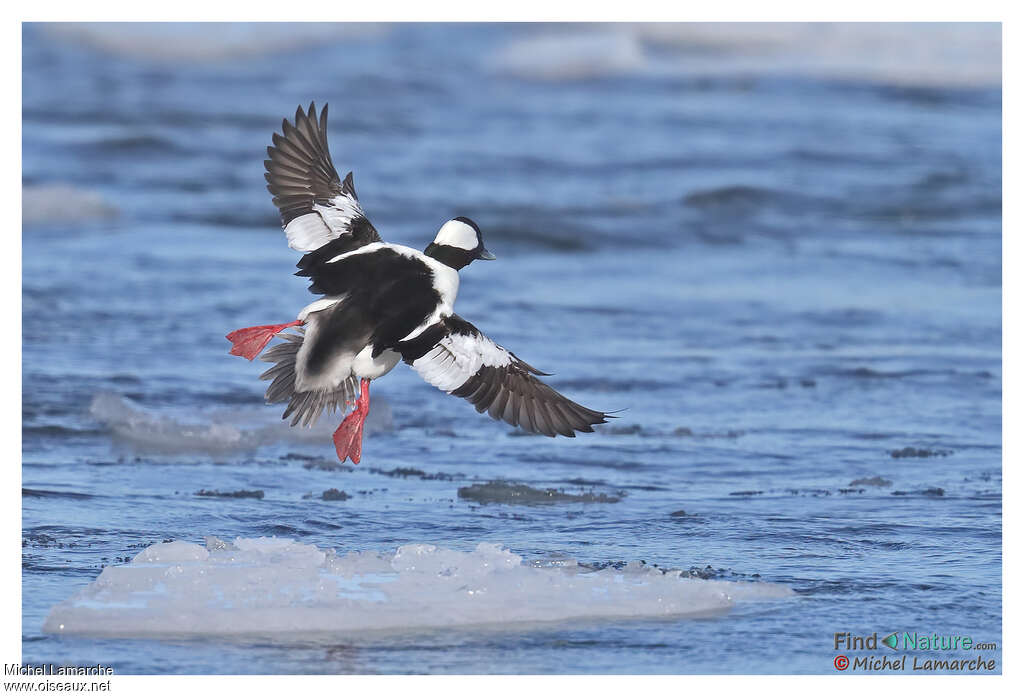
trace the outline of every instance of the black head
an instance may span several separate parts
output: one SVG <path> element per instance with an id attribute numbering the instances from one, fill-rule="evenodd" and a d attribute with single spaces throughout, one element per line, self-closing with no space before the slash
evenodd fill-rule
<path id="1" fill-rule="evenodd" d="M 492 260 L 497 258 L 484 248 L 480 229 L 473 221 L 468 218 L 460 216 L 447 221 L 439 230 L 434 240 L 425 250 L 425 254 L 455 269 L 460 269 L 477 259 L 486 260 Z"/>

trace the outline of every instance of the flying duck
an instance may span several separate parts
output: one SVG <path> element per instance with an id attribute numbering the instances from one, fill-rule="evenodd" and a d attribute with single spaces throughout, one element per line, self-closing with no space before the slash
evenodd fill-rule
<path id="1" fill-rule="evenodd" d="M 296 275 L 311 278 L 310 292 L 322 296 L 299 311 L 296 321 L 240 329 L 227 334 L 233 355 L 275 363 L 259 377 L 272 381 L 265 395 L 267 404 L 288 402 L 282 418 L 292 417 L 291 425 L 313 425 L 325 409 L 333 413 L 354 406 L 333 435 L 338 459 L 360 462 L 364 421 L 369 411 L 369 382 L 388 373 L 402 360 L 433 386 L 472 403 L 478 411 L 533 433 L 573 437 L 612 416 L 574 403 L 538 379 L 543 374 L 483 334 L 452 310 L 459 286 L 458 271 L 474 261 L 495 259 L 484 246 L 479 226 L 462 215 L 444 223 L 424 252 L 383 241 L 358 202 L 351 172 L 340 180 L 330 157 L 327 138 L 327 104 L 318 115 L 313 102 L 306 113 L 299 106 L 292 124 L 285 118 L 280 135 L 274 132 L 265 162 L 267 186 L 279 211 L 288 245 L 302 254 Z M 284 340 L 263 352 L 274 336 Z M 283 331 L 296 326 L 295 334 Z"/>

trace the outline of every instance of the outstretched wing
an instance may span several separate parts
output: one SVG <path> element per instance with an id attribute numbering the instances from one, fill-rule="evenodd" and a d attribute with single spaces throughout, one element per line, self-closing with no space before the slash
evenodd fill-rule
<path id="1" fill-rule="evenodd" d="M 317 117 L 315 104 L 311 103 L 307 112 L 297 108 L 293 124 L 284 119 L 281 134 L 273 133 L 273 145 L 266 148 L 270 159 L 265 160 L 267 186 L 279 211 L 289 246 L 306 254 L 298 265 L 303 269 L 312 264 L 381 240 L 380 236 L 367 218 L 357 199 L 351 172 L 341 182 L 330 157 L 327 139 L 327 104 Z"/>
<path id="2" fill-rule="evenodd" d="M 427 382 L 452 395 L 466 399 L 475 406 L 477 411 L 528 431 L 554 437 L 558 434 L 575 438 L 575 431 L 592 432 L 595 424 L 605 423 L 611 416 L 582 406 L 568 399 L 538 379 L 536 375 L 544 375 L 484 335 L 474 326 L 457 315 L 450 315 L 414 338 L 397 344 L 404 361 L 412 366 Z"/>

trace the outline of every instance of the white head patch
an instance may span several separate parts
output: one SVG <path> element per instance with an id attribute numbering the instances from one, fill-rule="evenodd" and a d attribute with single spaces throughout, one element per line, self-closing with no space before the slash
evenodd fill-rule
<path id="1" fill-rule="evenodd" d="M 466 250 L 471 250 L 476 249 L 479 243 L 477 232 L 473 227 L 461 221 L 453 219 L 445 223 L 439 230 L 433 242 L 439 245 L 445 245 Z"/>

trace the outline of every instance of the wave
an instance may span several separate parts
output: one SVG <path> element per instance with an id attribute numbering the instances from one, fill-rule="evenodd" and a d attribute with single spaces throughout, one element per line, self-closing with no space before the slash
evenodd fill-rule
<path id="1" fill-rule="evenodd" d="M 730 217 L 753 213 L 765 209 L 773 208 L 789 213 L 813 210 L 832 210 L 837 206 L 837 202 L 796 192 L 738 184 L 732 184 L 720 187 L 692 191 L 684 196 L 683 202 L 687 205 L 705 212 L 714 212 L 723 211 Z"/>
<path id="2" fill-rule="evenodd" d="M 796 76 L 907 87 L 999 87 L 1001 83 L 1001 29 L 998 23 L 661 23 L 653 24 L 563 25 L 513 39 L 496 51 L 492 65 L 496 71 L 531 81 L 561 82 L 621 76 L 690 78 Z"/>
<path id="3" fill-rule="evenodd" d="M 330 449 L 331 435 L 338 424 L 324 417 L 310 428 L 290 428 L 286 422 L 278 422 L 271 425 L 252 427 L 245 426 L 252 420 L 252 412 L 222 412 L 197 423 L 183 423 L 169 416 L 149 413 L 121 395 L 106 392 L 95 395 L 89 408 L 89 414 L 106 427 L 117 441 L 139 452 L 160 454 L 201 453 L 216 455 L 248 451 L 267 444 L 282 441 L 302 443 L 321 443 Z M 365 425 L 365 435 L 371 438 L 373 434 L 394 430 L 390 405 L 383 398 L 376 398 Z"/>
<path id="4" fill-rule="evenodd" d="M 528 80 L 559 82 L 601 78 L 634 73 L 643 68 L 646 62 L 641 45 L 633 36 L 617 31 L 592 33 L 571 31 L 567 33 L 549 33 L 519 38 L 508 43 L 497 52 L 491 62 L 491 68 L 497 73 Z"/>
<path id="5" fill-rule="evenodd" d="M 205 546 L 183 541 L 155 544 L 143 550 L 127 565 L 106 567 L 95 581 L 74 596 L 52 608 L 42 630 L 58 634 L 132 637 L 151 636 L 271 635 L 305 633 L 351 634 L 356 632 L 592 619 L 705 616 L 729 610 L 736 602 L 779 599 L 794 595 L 788 587 L 774 584 L 703 580 L 681 570 L 662 570 L 637 561 L 595 570 L 568 558 L 530 563 L 498 544 L 480 543 L 471 553 L 427 544 L 406 544 L 393 553 L 365 551 L 342 554 L 283 538 L 237 538 L 231 543 L 208 536 Z"/>
<path id="6" fill-rule="evenodd" d="M 164 453 L 193 452 L 219 453 L 235 451 L 255 445 L 254 439 L 243 438 L 243 431 L 227 424 L 183 424 L 172 418 L 153 415 L 145 412 L 124 397 L 110 393 L 101 393 L 94 397 L 89 408 L 90 415 L 110 429 L 116 439 L 132 445 L 143 451 Z"/>
<path id="7" fill-rule="evenodd" d="M 52 498 L 76 500 L 94 499 L 94 495 L 77 492 L 65 491 L 56 491 L 26 488 L 22 487 L 22 497 L 39 498 Z"/>
<path id="8" fill-rule="evenodd" d="M 239 59 L 305 48 L 343 39 L 376 38 L 387 32 L 387 25 L 368 23 L 188 23 L 174 22 L 170 23 L 59 23 L 42 25 L 45 32 L 55 39 L 111 54 L 160 62 L 183 63 L 199 63 Z"/>
<path id="9" fill-rule="evenodd" d="M 99 193 L 65 184 L 48 184 L 46 185 L 25 185 L 22 189 L 22 221 L 24 225 L 34 225 L 52 223 L 65 224 L 95 220 L 110 219 L 120 214 L 118 208 L 107 200 Z"/>

